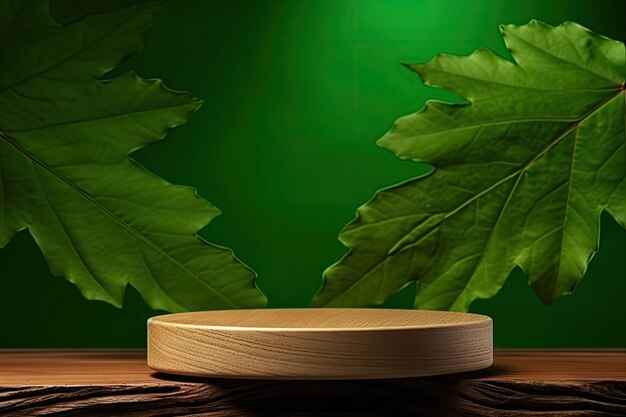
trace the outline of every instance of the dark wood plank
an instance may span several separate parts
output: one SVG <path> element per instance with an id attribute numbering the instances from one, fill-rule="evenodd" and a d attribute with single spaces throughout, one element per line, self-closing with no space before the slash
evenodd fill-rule
<path id="1" fill-rule="evenodd" d="M 0 415 L 21 416 L 53 415 L 58 416 L 88 415 L 93 416 L 127 415 L 146 416 L 166 415 L 229 416 L 528 416 L 626 416 L 626 351 L 500 351 L 496 353 L 494 366 L 488 370 L 442 377 L 360 381 L 297 381 L 211 380 L 178 377 L 154 373 L 145 364 L 145 351 L 43 351 L 37 352 L 5 351 L 0 353 Z"/>

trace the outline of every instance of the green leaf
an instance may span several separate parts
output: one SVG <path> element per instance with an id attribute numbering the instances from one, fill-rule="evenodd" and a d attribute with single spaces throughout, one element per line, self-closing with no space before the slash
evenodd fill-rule
<path id="1" fill-rule="evenodd" d="M 535 20 L 524 26 L 504 26 L 500 28 L 515 64 L 484 48 L 467 57 L 440 54 L 427 64 L 409 65 L 427 85 L 446 88 L 466 100 L 463 105 L 429 101 L 421 111 L 401 118 L 378 143 L 404 159 L 427 162 L 435 167 L 429 175 L 383 190 L 358 210 L 357 218 L 342 231 L 339 238 L 351 251 L 325 272 L 325 284 L 314 300 L 315 306 L 355 306 L 379 303 L 411 282 L 418 281 L 417 308 L 466 310 L 474 299 L 494 296 L 511 271 L 517 266 L 525 272 L 533 289 L 545 303 L 572 291 L 583 276 L 589 262 L 598 247 L 600 213 L 606 209 L 622 226 L 626 225 L 626 175 L 624 85 L 626 73 L 624 44 L 598 35 L 572 22 L 554 28 Z"/>
<path id="2" fill-rule="evenodd" d="M 137 289 L 152 308 L 172 311 L 263 306 L 266 300 L 254 285 L 254 272 L 234 258 L 231 251 L 205 242 L 195 234 L 220 213 L 216 208 L 197 196 L 194 189 L 172 185 L 147 171 L 127 155 L 164 137 L 168 129 L 181 124 L 199 107 L 200 101 L 186 94 L 170 91 L 158 80 L 143 80 L 132 73 L 110 80 L 100 78 L 126 57 L 141 50 L 143 33 L 150 24 L 156 7 L 154 3 L 143 3 L 117 11 L 90 16 L 75 23 L 61 26 L 50 17 L 48 1 L 0 0 L 0 179 L 0 248 L 21 230 L 27 227 L 47 259 L 53 273 L 66 278 L 77 286 L 85 297 L 121 306 L 125 287 L 129 284 Z"/>

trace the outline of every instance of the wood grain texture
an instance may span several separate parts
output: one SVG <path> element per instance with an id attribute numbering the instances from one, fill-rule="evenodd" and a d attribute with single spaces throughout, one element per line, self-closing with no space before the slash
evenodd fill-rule
<path id="1" fill-rule="evenodd" d="M 475 314 L 417 310 L 345 309 L 264 309 L 199 312 L 165 315 L 150 319 L 148 325 L 148 365 L 158 371 L 191 376 L 274 379 L 374 379 L 439 375 L 481 369 L 491 365 L 493 359 L 492 336 L 492 320 L 488 317 Z"/>
<path id="2" fill-rule="evenodd" d="M 106 416 L 117 415 L 140 416 L 180 415 L 221 417 L 240 416 L 254 417 L 267 416 L 362 416 L 466 416 L 470 417 L 541 416 L 597 417 L 626 415 L 626 351 L 575 351 L 565 352 L 543 351 L 495 351 L 493 367 L 485 370 L 437 377 L 354 381 L 206 379 L 170 376 L 150 371 L 145 362 L 145 351 L 123 352 L 118 351 L 36 352 L 0 351 L 0 416 Z"/>

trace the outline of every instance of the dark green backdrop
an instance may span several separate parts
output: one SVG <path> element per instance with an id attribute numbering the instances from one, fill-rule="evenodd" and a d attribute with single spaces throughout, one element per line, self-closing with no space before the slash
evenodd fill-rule
<path id="1" fill-rule="evenodd" d="M 396 117 L 418 110 L 427 98 L 450 98 L 446 93 L 425 87 L 398 63 L 426 61 L 439 52 L 467 54 L 482 46 L 506 54 L 496 25 L 503 23 L 522 24 L 535 17 L 554 25 L 571 19 L 612 38 L 626 41 L 626 3 L 611 1 L 396 0 L 258 1 L 173 1 L 165 6 L 148 36 L 145 52 L 127 61 L 121 70 L 134 70 L 144 77 L 161 77 L 172 89 L 189 90 L 206 102 L 188 124 L 173 131 L 166 140 L 134 155 L 150 169 L 174 183 L 195 185 L 201 194 L 225 212 L 201 234 L 215 242 L 233 247 L 239 257 L 258 271 L 259 285 L 269 297 L 271 307 L 306 306 L 320 284 L 321 271 L 345 252 L 335 236 L 353 216 L 356 208 L 370 198 L 375 190 L 424 172 L 424 166 L 398 160 L 390 153 L 375 146 L 375 140 L 389 128 Z M 145 319 L 154 314 L 130 287 L 123 310 L 81 298 L 78 291 L 65 280 L 51 276 L 44 259 L 27 233 L 22 233 L 0 252 L 0 347 L 137 347 L 145 344 Z M 626 347 L 626 290 L 625 233 L 607 215 L 602 222 L 601 249 L 575 294 L 544 307 L 517 271 L 497 297 L 476 302 L 471 310 L 491 315 L 495 321 L 495 340 L 497 347 Z M 55 4 L 58 16 L 69 20 L 81 15 L 86 7 L 102 9 L 114 3 L 68 0 Z M 409 308 L 414 288 L 408 288 L 385 305 Z"/>

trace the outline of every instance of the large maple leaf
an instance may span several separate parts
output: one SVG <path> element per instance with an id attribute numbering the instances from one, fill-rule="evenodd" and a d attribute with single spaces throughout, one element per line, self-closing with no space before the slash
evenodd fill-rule
<path id="1" fill-rule="evenodd" d="M 172 185 L 143 169 L 128 154 L 164 137 L 168 129 L 184 122 L 201 102 L 188 95 L 167 90 L 159 80 L 145 80 L 129 73 L 110 80 L 101 80 L 103 74 L 115 67 L 123 58 L 142 49 L 142 34 L 151 22 L 155 4 L 143 3 L 117 11 L 90 16 L 78 22 L 62 26 L 49 16 L 49 3 L 43 0 L 0 0 L 0 179 L 0 247 L 4 246 L 17 231 L 27 228 L 41 248 L 53 272 L 73 282 L 86 297 L 120 305 L 127 283 L 136 288 L 151 307 L 171 311 L 262 306 L 266 300 L 254 285 L 254 273 L 235 258 L 230 250 L 212 245 L 196 236 L 196 232 L 220 213 L 215 207 L 198 197 L 192 188 Z"/>
<path id="2" fill-rule="evenodd" d="M 598 35 L 572 22 L 554 28 L 534 20 L 525 26 L 501 26 L 505 42 L 515 61 L 511 62 L 484 48 L 467 57 L 440 54 L 427 64 L 409 66 L 427 85 L 444 87 L 466 100 L 462 105 L 430 101 L 420 112 L 399 119 L 391 131 L 378 142 L 401 158 L 427 162 L 434 166 L 433 173 L 378 192 L 372 200 L 358 210 L 357 218 L 342 231 L 339 238 L 351 251 L 325 272 L 325 284 L 314 300 L 315 306 L 355 306 L 379 303 L 412 281 L 418 281 L 418 308 L 466 310 L 473 299 L 491 297 L 498 291 L 513 268 L 520 267 L 544 303 L 571 292 L 583 276 L 589 262 L 598 247 L 600 215 L 606 209 L 622 226 L 626 225 L 626 175 L 624 85 L 626 68 L 624 44 Z"/>

